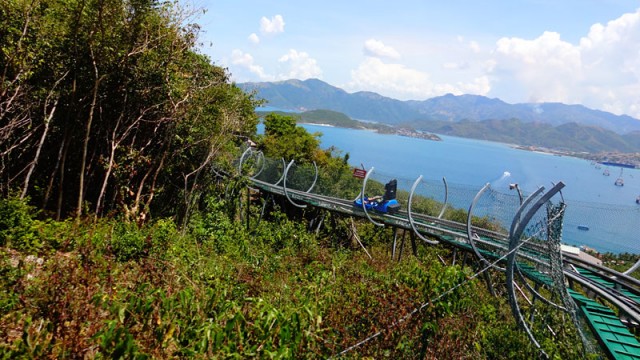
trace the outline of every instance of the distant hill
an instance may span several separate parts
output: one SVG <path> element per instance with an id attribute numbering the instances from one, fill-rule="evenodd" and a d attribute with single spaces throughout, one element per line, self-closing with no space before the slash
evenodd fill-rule
<path id="1" fill-rule="evenodd" d="M 344 128 L 364 129 L 363 123 L 352 119 L 346 115 L 342 113 L 329 110 L 310 110 L 312 111 L 307 111 L 300 114 L 300 119 L 302 122 L 320 124 L 326 124 Z M 384 126 L 388 127 L 388 125 L 379 125 Z"/>
<path id="2" fill-rule="evenodd" d="M 413 126 L 418 129 L 444 135 L 449 135 L 493 141 L 529 146 L 533 146 L 577 152 L 588 152 L 592 153 L 605 151 L 634 152 L 640 151 L 640 134 L 636 137 L 629 135 L 622 136 L 611 131 L 596 127 L 580 125 L 573 123 L 564 124 L 557 126 L 536 122 L 526 123 L 518 119 L 508 120 L 486 120 L 477 122 L 466 120 L 458 122 L 436 121 L 422 122 Z"/>
<path id="3" fill-rule="evenodd" d="M 625 134 L 640 130 L 640 120 L 624 115 L 616 115 L 602 111 L 589 109 L 581 105 L 569 105 L 558 103 L 533 103 L 509 104 L 499 99 L 494 99 L 476 95 L 463 95 L 457 96 L 449 94 L 421 101 L 402 101 L 382 96 L 372 92 L 360 92 L 350 93 L 316 79 L 303 80 L 291 80 L 276 82 L 244 83 L 237 85 L 247 91 L 257 91 L 258 97 L 266 99 L 269 105 L 278 108 L 304 111 L 309 110 L 326 109 L 344 113 L 353 119 L 373 121 L 389 124 L 411 123 L 416 125 L 433 121 L 442 121 L 454 123 L 465 120 L 475 122 L 486 120 L 504 120 L 517 119 L 524 123 L 541 123 L 556 126 L 572 123 L 605 129 L 620 134 Z"/>
<path id="4" fill-rule="evenodd" d="M 291 80 L 280 82 L 244 83 L 237 85 L 247 91 L 257 91 L 257 96 L 267 100 L 269 106 L 282 109 L 303 111 L 323 109 L 341 112 L 356 120 L 365 120 L 391 124 L 415 120 L 420 117 L 420 113 L 405 102 L 389 98 L 370 92 L 359 92 L 351 94 L 343 90 L 316 79 L 302 80 Z"/>
<path id="5" fill-rule="evenodd" d="M 314 110 L 294 113 L 275 110 L 257 110 L 256 112 L 260 115 L 264 115 L 270 113 L 275 113 L 290 116 L 296 119 L 296 122 L 301 123 L 319 124 L 328 125 L 344 128 L 363 129 L 391 128 L 390 125 L 375 123 L 366 123 L 354 120 L 342 113 L 329 110 Z"/>
<path id="6" fill-rule="evenodd" d="M 343 113 L 329 110 L 313 110 L 293 113 L 289 112 L 274 110 L 257 110 L 258 115 L 264 115 L 270 113 L 276 113 L 293 117 L 299 123 L 303 123 L 329 125 L 342 128 L 362 129 L 375 130 L 382 133 L 393 133 L 394 129 L 393 126 L 381 123 L 367 122 L 363 122 L 352 119 Z"/>
<path id="7" fill-rule="evenodd" d="M 636 149 L 640 149 L 640 131 L 635 131 L 637 132 L 634 132 L 623 135 L 623 138 L 625 141 Z"/>
<path id="8" fill-rule="evenodd" d="M 536 122 L 525 123 L 517 119 L 473 121 L 465 120 L 457 122 L 443 121 L 437 121 L 406 123 L 394 126 L 379 123 L 363 122 L 351 119 L 343 113 L 327 110 L 312 110 L 299 113 L 278 112 L 293 117 L 299 122 L 330 125 L 345 128 L 374 130 L 380 133 L 390 133 L 408 136 L 429 138 L 433 140 L 440 139 L 432 134 L 448 135 L 527 146 L 541 147 L 572 152 L 586 152 L 591 153 L 612 152 L 640 152 L 640 132 L 621 135 L 596 127 L 579 125 L 574 123 L 565 124 L 558 126 Z M 260 114 L 265 114 L 273 111 L 259 111 Z"/>

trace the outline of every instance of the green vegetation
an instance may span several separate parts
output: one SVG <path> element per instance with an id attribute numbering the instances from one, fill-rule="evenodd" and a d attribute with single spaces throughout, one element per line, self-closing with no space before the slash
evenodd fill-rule
<path id="1" fill-rule="evenodd" d="M 599 256 L 603 262 L 603 265 L 619 272 L 623 272 L 627 270 L 637 262 L 640 258 L 640 254 L 620 253 L 622 254 L 604 253 Z M 637 270 L 628 275 L 640 279 L 640 270 Z"/>
<path id="2" fill-rule="evenodd" d="M 352 119 L 345 114 L 328 110 L 313 110 L 300 113 L 300 122 L 311 123 L 326 124 L 339 127 L 359 129 L 366 128 L 367 125 L 374 125 L 372 124 L 368 124 L 358 121 Z M 385 125 L 384 127 L 389 127 Z"/>
<path id="3" fill-rule="evenodd" d="M 347 156 L 334 149 L 318 149 L 318 135 L 305 132 L 291 117 L 275 114 L 265 117 L 265 135 L 256 136 L 256 100 L 229 82 L 228 74 L 196 51 L 198 25 L 191 24 L 188 11 L 171 2 L 110 0 L 100 1 L 51 0 L 33 1 L 14 0 L 0 7 L 0 276 L 0 358 L 327 358 L 382 330 L 381 335 L 343 356 L 347 358 L 467 358 L 504 359 L 536 357 L 537 352 L 514 322 L 499 285 L 493 298 L 468 266 L 453 265 L 450 250 L 439 247 L 418 247 L 416 256 L 405 256 L 402 261 L 389 261 L 387 238 L 391 231 L 326 213 L 323 226 L 308 232 L 315 210 L 287 207 L 282 199 L 274 199 L 262 221 L 248 230 L 242 217 L 261 213 L 261 199 L 244 192 L 246 179 L 234 177 L 232 164 L 245 140 L 254 140 L 267 156 L 295 160 L 302 170 L 314 161 L 321 169 L 318 189 L 342 197 L 358 192 L 360 182 L 351 176 Z M 562 331 L 544 345 L 553 358 L 575 358 L 582 355 L 573 335 Z M 419 198 L 414 208 L 429 213 L 439 210 L 438 204 Z M 354 226 L 372 255 L 371 259 L 352 243 Z M 449 209 L 448 217 L 459 220 L 465 213 Z M 492 274 L 497 285 L 505 282 L 502 274 Z M 430 302 L 420 311 L 408 317 L 417 306 Z"/>
<path id="4" fill-rule="evenodd" d="M 275 114 L 294 118 L 299 123 L 305 123 L 329 125 L 344 128 L 360 129 L 375 130 L 381 133 L 393 133 L 394 129 L 392 126 L 384 124 L 354 120 L 342 113 L 329 110 L 311 110 L 300 113 L 270 112 L 258 112 L 259 115 Z"/>
<path id="5" fill-rule="evenodd" d="M 0 348 L 3 358 L 27 357 L 36 358 L 96 357 L 159 358 L 190 357 L 237 358 L 326 358 L 383 329 L 383 335 L 347 354 L 345 358 L 376 357 L 392 358 L 455 357 L 506 359 L 535 357 L 536 352 L 523 333 L 516 328 L 503 296 L 491 297 L 482 282 L 473 280 L 393 328 L 392 324 L 426 301 L 463 282 L 474 272 L 470 267 L 444 266 L 438 257 L 449 258 L 447 249 L 419 247 L 418 257 L 407 256 L 402 262 L 390 262 L 383 236 L 363 230 L 360 235 L 373 256 L 372 260 L 338 234 L 345 221 L 335 219 L 336 229 L 316 235 L 307 232 L 303 223 L 289 220 L 276 210 L 250 234 L 227 210 L 226 201 L 210 198 L 203 212 L 192 217 L 184 234 L 171 219 L 158 219 L 141 227 L 107 219 L 91 222 L 41 222 L 31 217 L 28 207 L 17 200 L 3 200 L 2 208 L 31 221 L 23 221 L 19 232 L 26 235 L 12 238 L 0 252 L 1 292 Z M 33 241 L 33 235 L 42 240 L 36 257 L 19 250 L 22 244 Z M 578 349 L 553 345 L 561 358 L 576 358 Z M 55 232 L 56 240 L 46 236 Z"/>
<path id="6" fill-rule="evenodd" d="M 212 180 L 211 163 L 231 154 L 229 150 L 256 132 L 257 118 L 253 110 L 258 102 L 230 83 L 225 70 L 211 64 L 209 59 L 194 50 L 199 27 L 191 22 L 186 9 L 180 9 L 171 2 L 110 0 L 102 1 L 48 0 L 36 1 L 12 0 L 2 6 L 0 14 L 0 193 L 5 197 L 14 191 L 22 198 L 30 197 L 32 202 L 57 219 L 91 213 L 96 215 L 123 214 L 126 218 L 143 220 L 152 216 L 173 215 L 177 208 L 180 218 L 186 218 L 191 208 Z"/>

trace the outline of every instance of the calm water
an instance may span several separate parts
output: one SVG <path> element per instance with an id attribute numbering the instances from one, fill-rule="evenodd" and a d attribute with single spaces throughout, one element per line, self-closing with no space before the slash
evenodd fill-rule
<path id="1" fill-rule="evenodd" d="M 518 183 L 523 192 L 531 193 L 540 186 L 551 187 L 553 183 L 561 181 L 566 184 L 563 195 L 568 205 L 564 223 L 563 242 L 575 245 L 587 245 L 600 251 L 640 253 L 640 205 L 635 205 L 635 199 L 640 193 L 640 169 L 625 169 L 621 175 L 620 168 L 608 168 L 611 176 L 602 176 L 604 168 L 598 169 L 588 161 L 570 157 L 565 157 L 514 149 L 505 144 L 443 136 L 443 141 L 439 142 L 398 136 L 378 134 L 374 132 L 312 125 L 303 125 L 310 132 L 322 132 L 322 148 L 334 146 L 350 154 L 350 164 L 356 166 L 375 167 L 377 172 L 382 172 L 400 178 L 414 180 L 421 175 L 428 179 L 439 180 L 445 177 L 450 184 L 466 184 L 479 190 L 485 183 L 491 183 L 492 190 L 508 192 L 509 183 Z M 625 185 L 621 187 L 613 186 L 617 176 L 623 177 Z M 589 225 L 589 231 L 577 230 L 578 225 Z"/>

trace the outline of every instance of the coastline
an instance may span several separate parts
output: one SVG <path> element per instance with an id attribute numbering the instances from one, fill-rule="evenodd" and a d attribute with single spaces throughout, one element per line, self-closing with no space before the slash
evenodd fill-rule
<path id="1" fill-rule="evenodd" d="M 581 152 L 576 152 L 564 150 L 551 149 L 543 147 L 529 146 L 510 144 L 508 145 L 512 148 L 522 150 L 558 156 L 568 156 L 587 160 L 607 166 L 614 166 L 630 168 L 640 169 L 640 153 L 630 153 L 608 152 L 593 153 Z"/>
<path id="2" fill-rule="evenodd" d="M 336 127 L 335 125 L 323 123 L 314 123 L 304 122 L 300 122 L 299 125 L 312 125 L 326 127 Z"/>
<path id="3" fill-rule="evenodd" d="M 401 128 L 390 126 L 385 126 L 384 128 L 363 126 L 359 127 L 348 127 L 325 123 L 318 123 L 305 121 L 297 123 L 300 125 L 309 125 L 325 127 L 341 128 L 358 130 L 371 131 L 375 132 L 379 134 L 397 135 L 406 137 L 417 138 L 426 140 L 437 141 L 442 141 L 442 138 L 436 134 L 432 133 L 421 132 L 410 128 Z"/>
<path id="4" fill-rule="evenodd" d="M 561 150 L 537 146 L 512 144 L 506 143 L 507 146 L 515 149 L 534 152 L 547 155 L 572 157 L 586 160 L 602 164 L 606 166 L 618 166 L 630 168 L 640 169 L 640 153 L 602 152 L 598 153 L 578 152 L 566 150 Z M 312 125 L 324 127 L 333 127 L 349 129 L 372 131 L 381 134 L 388 134 L 434 141 L 442 141 L 441 137 L 434 133 L 423 132 L 410 128 L 403 128 L 386 125 L 384 127 L 377 126 L 367 126 L 363 123 L 358 121 L 360 127 L 341 126 L 324 122 L 315 122 L 303 121 L 298 124 Z"/>

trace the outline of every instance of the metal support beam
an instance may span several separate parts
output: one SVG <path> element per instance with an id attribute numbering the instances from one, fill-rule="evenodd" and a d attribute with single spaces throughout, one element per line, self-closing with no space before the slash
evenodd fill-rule
<path id="1" fill-rule="evenodd" d="M 442 178 L 444 184 L 445 196 L 442 208 L 438 216 L 439 219 L 441 219 L 444 214 L 448 204 L 448 185 L 445 177 Z"/>
<path id="2" fill-rule="evenodd" d="M 507 276 L 506 283 L 509 299 L 513 314 L 518 324 L 525 332 L 531 341 L 540 351 L 545 358 L 549 357 L 544 351 L 524 319 L 520 309 L 517 299 L 515 284 L 516 255 L 521 245 L 521 237 L 527 225 L 541 206 L 547 202 L 564 187 L 564 183 L 560 182 L 541 197 L 521 216 L 524 210 L 533 199 L 535 197 L 545 189 L 542 187 L 528 198 L 519 209 L 512 223 L 509 238 L 509 253 L 507 257 L 507 263 L 506 274 Z"/>
<path id="3" fill-rule="evenodd" d="M 474 231 L 472 226 L 473 210 L 475 206 L 485 191 L 490 188 L 490 183 L 486 183 L 478 192 L 472 201 L 470 205 L 468 210 L 467 221 L 467 233 L 468 241 L 472 248 L 476 256 L 481 262 L 485 266 L 490 266 L 504 273 L 505 269 L 494 264 L 486 259 L 480 252 L 476 244 L 476 237 L 480 238 L 478 236 Z"/>
<path id="4" fill-rule="evenodd" d="M 423 241 L 429 244 L 434 245 L 439 244 L 439 241 L 430 240 L 425 237 L 420 233 L 416 227 L 415 222 L 412 215 L 412 204 L 413 196 L 418 185 L 424 176 L 420 175 L 414 183 L 411 189 L 408 200 L 407 209 L 407 215 L 412 229 L 415 234 Z M 413 242 L 413 236 L 412 239 Z"/>
<path id="5" fill-rule="evenodd" d="M 298 204 L 293 201 L 289 195 L 287 188 L 287 178 L 288 172 L 291 167 L 294 163 L 294 159 L 293 161 L 292 159 L 286 168 L 284 173 L 283 188 L 284 193 L 286 197 L 292 205 L 293 205 L 300 208 L 305 208 L 308 206 L 305 204 Z"/>
<path id="6" fill-rule="evenodd" d="M 380 227 L 384 227 L 384 225 L 385 224 L 374 221 L 370 216 L 366 207 L 365 200 L 366 185 L 369 178 L 372 173 L 373 173 L 375 169 L 373 166 L 367 173 L 364 179 L 361 192 L 360 197 L 362 201 L 362 208 L 364 212 L 367 219 L 373 224 Z"/>

